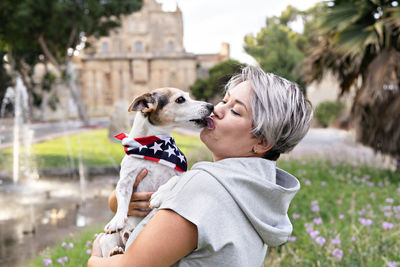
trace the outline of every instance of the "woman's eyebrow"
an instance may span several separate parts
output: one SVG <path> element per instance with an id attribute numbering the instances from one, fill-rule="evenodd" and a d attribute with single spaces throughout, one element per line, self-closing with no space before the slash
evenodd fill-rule
<path id="1" fill-rule="evenodd" d="M 246 106 L 242 101 L 235 99 L 235 103 L 237 103 L 241 105 L 245 108 L 246 112 L 248 112 L 248 110 Z M 228 90 L 226 94 L 229 96 L 227 97 L 230 97 L 230 94 Z"/>
<path id="2" fill-rule="evenodd" d="M 243 101 L 237 100 L 235 98 L 235 102 L 241 105 L 245 108 L 246 112 L 248 112 L 246 105 L 242 102 Z"/>

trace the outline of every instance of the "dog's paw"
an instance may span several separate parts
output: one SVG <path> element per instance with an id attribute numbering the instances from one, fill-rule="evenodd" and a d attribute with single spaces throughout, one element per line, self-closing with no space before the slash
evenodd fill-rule
<path id="1" fill-rule="evenodd" d="M 105 233 L 110 234 L 118 232 L 122 230 L 125 225 L 127 220 L 127 216 L 123 217 L 124 216 L 119 216 L 116 214 L 110 222 L 105 226 L 104 231 Z"/>
<path id="2" fill-rule="evenodd" d="M 153 209 L 155 208 L 159 208 L 161 205 L 164 199 L 163 196 L 162 191 L 157 191 L 152 195 L 150 199 L 150 203 L 149 208 Z"/>
<path id="3" fill-rule="evenodd" d="M 124 254 L 124 249 L 121 247 L 118 246 L 116 247 L 110 252 L 109 257 L 120 254 Z"/>

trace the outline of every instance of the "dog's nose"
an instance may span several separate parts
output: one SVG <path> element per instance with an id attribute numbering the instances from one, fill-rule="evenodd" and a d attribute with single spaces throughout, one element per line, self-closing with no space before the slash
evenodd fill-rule
<path id="1" fill-rule="evenodd" d="M 213 104 L 209 104 L 209 102 L 206 106 L 206 107 L 209 111 L 211 113 L 214 109 L 214 105 Z"/>

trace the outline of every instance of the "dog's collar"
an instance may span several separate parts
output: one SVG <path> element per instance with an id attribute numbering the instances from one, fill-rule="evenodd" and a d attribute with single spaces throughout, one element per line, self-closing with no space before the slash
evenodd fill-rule
<path id="1" fill-rule="evenodd" d="M 160 135 L 135 138 L 131 138 L 124 133 L 119 134 L 114 136 L 120 140 L 124 148 L 126 154 L 134 157 L 141 158 L 153 161 L 165 165 L 181 172 L 187 171 L 187 161 L 185 156 L 179 149 L 176 145 L 173 137 L 171 136 Z"/>

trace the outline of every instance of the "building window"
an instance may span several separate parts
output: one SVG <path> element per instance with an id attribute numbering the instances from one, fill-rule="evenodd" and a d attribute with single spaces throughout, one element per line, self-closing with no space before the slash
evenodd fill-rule
<path id="1" fill-rule="evenodd" d="M 108 53 L 109 51 L 109 46 L 108 42 L 103 42 L 101 47 L 101 51 L 104 53 Z"/>
<path id="2" fill-rule="evenodd" d="M 174 50 L 174 43 L 171 41 L 169 41 L 167 45 L 167 51 L 169 52 L 173 52 Z"/>
<path id="3" fill-rule="evenodd" d="M 134 47 L 134 51 L 137 53 L 141 53 L 143 51 L 143 47 L 142 42 L 138 41 L 136 43 L 135 41 Z"/>

